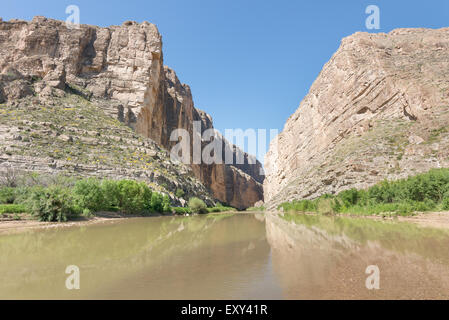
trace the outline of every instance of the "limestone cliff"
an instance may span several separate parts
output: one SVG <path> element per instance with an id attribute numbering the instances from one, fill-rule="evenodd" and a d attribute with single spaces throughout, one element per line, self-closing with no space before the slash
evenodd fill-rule
<path id="1" fill-rule="evenodd" d="M 220 140 L 223 152 L 220 159 L 225 159 L 225 153 L 227 149 L 233 151 L 234 164 L 194 164 L 192 160 L 191 166 L 196 177 L 202 181 L 206 187 L 210 189 L 216 198 L 237 208 L 242 209 L 253 205 L 263 198 L 263 189 L 262 185 L 264 177 L 261 164 L 253 156 L 249 155 L 230 143 L 219 135 L 216 138 Z M 149 135 L 169 150 L 178 142 L 170 141 L 170 133 L 177 128 L 181 128 L 185 129 L 189 132 L 192 142 L 194 133 L 193 126 L 193 121 L 201 121 L 201 132 L 203 132 L 208 129 L 213 129 L 213 122 L 211 116 L 201 110 L 195 109 L 190 89 L 187 85 L 181 84 L 174 71 L 168 67 L 164 67 L 165 81 L 164 109 L 165 114 L 161 118 L 156 115 L 154 117 L 164 123 L 158 132 Z M 238 164 L 236 160 L 239 154 L 244 160 L 243 164 Z M 208 145 L 209 141 L 203 141 L 202 146 Z M 193 157 L 193 146 L 191 146 L 191 157 Z M 157 120 L 156 124 L 161 123 Z"/>
<path id="2" fill-rule="evenodd" d="M 129 21 L 120 26 L 113 26 L 106 28 L 82 25 L 77 29 L 69 29 L 63 22 L 36 16 L 31 22 L 18 20 L 0 21 L 0 103 L 7 102 L 9 107 L 13 103 L 25 98 L 27 103 L 44 104 L 58 103 L 55 97 L 63 99 L 68 93 L 80 96 L 104 111 L 108 115 L 131 127 L 135 132 L 154 141 L 167 150 L 173 145 L 169 140 L 171 131 L 176 128 L 191 129 L 193 120 L 201 120 L 206 128 L 212 126 L 212 119 L 203 112 L 195 109 L 190 89 L 187 85 L 181 84 L 173 71 L 163 65 L 162 40 L 156 26 L 148 22 L 138 23 Z M 212 191 L 215 198 L 239 208 L 246 208 L 262 198 L 262 186 L 263 176 L 259 176 L 260 162 L 253 165 L 230 166 L 216 165 L 193 167 L 193 173 Z"/>
<path id="3" fill-rule="evenodd" d="M 395 179 L 425 171 L 431 168 L 449 166 L 449 91 L 449 28 L 436 30 L 426 29 L 399 29 L 386 34 L 357 33 L 342 40 L 341 46 L 325 66 L 297 110 L 288 120 L 283 131 L 271 144 L 265 160 L 266 177 L 264 188 L 266 201 L 273 205 L 283 201 L 302 198 L 313 198 L 325 193 L 335 193 L 353 187 L 364 188 L 384 179 Z"/>

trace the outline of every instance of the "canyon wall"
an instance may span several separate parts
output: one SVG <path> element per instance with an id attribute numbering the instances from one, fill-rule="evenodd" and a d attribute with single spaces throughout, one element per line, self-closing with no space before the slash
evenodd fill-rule
<path id="1" fill-rule="evenodd" d="M 213 139 L 219 141 L 222 152 L 218 158 L 224 162 L 210 165 L 203 163 L 195 164 L 193 160 L 194 151 L 193 144 L 194 135 L 199 133 L 195 133 L 192 122 L 197 121 L 201 123 L 201 135 L 207 130 L 214 128 L 211 116 L 201 110 L 195 108 L 189 86 L 181 83 L 173 70 L 164 66 L 165 84 L 164 109 L 165 115 L 160 120 L 165 122 L 158 133 L 152 137 L 170 151 L 179 141 L 170 141 L 170 133 L 179 128 L 185 129 L 189 132 L 190 140 L 190 160 L 192 169 L 196 177 L 205 184 L 219 200 L 240 209 L 248 208 L 263 199 L 263 188 L 262 184 L 264 179 L 263 169 L 259 161 L 253 156 L 246 153 L 230 143 L 216 131 Z M 228 149 L 233 155 L 233 164 L 225 164 L 225 154 Z M 212 140 L 203 141 L 200 142 L 204 149 Z M 244 160 L 242 164 L 237 161 L 239 157 Z M 153 118 L 158 118 L 155 114 Z"/>
<path id="2" fill-rule="evenodd" d="M 212 120 L 210 116 L 194 107 L 191 91 L 187 85 L 181 84 L 174 71 L 163 65 L 162 39 L 155 25 L 145 22 L 140 24 L 129 21 L 120 26 L 113 26 L 106 28 L 84 25 L 69 30 L 64 22 L 40 17 L 36 17 L 30 22 L 20 20 L 0 21 L 0 71 L 1 75 L 0 102 L 9 101 L 35 95 L 51 97 L 63 95 L 62 91 L 69 91 L 80 95 L 91 101 L 95 101 L 110 116 L 121 121 L 143 136 L 151 139 L 168 150 L 175 144 L 169 140 L 172 130 L 182 128 L 192 133 L 193 121 L 198 120 L 202 122 L 202 130 L 212 127 Z M 249 165 L 247 160 L 243 165 L 192 165 L 193 172 L 213 194 L 216 199 L 241 209 L 248 207 L 263 198 L 261 167 L 259 161 Z M 223 140 L 223 144 L 233 149 L 236 154 L 242 151 Z M 251 156 L 244 154 L 245 160 Z"/>
<path id="3" fill-rule="evenodd" d="M 326 193 L 336 193 L 353 187 L 364 188 L 384 179 L 395 179 L 437 168 L 449 166 L 449 28 L 439 29 L 398 29 L 386 34 L 357 33 L 342 40 L 340 47 L 323 69 L 296 111 L 288 120 L 282 132 L 271 144 L 265 159 L 266 178 L 264 184 L 264 199 L 273 206 L 284 201 L 306 198 L 314 198 Z"/>

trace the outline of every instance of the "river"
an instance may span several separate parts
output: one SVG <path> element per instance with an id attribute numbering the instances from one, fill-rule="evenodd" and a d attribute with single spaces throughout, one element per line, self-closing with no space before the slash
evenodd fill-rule
<path id="1" fill-rule="evenodd" d="M 407 223 L 386 222 L 363 219 L 294 215 L 277 216 L 263 213 L 243 214 L 232 214 L 180 217 L 135 218 L 90 225 L 51 229 L 37 229 L 19 233 L 0 235 L 0 299 L 400 299 L 449 299 L 449 232 L 445 230 L 426 228 Z M 67 290 L 66 279 L 73 274 L 66 274 L 67 265 L 79 268 L 79 290 Z M 367 279 L 374 275 L 379 288 L 367 288 Z M 376 274 L 366 273 L 368 266 L 377 268 Z"/>

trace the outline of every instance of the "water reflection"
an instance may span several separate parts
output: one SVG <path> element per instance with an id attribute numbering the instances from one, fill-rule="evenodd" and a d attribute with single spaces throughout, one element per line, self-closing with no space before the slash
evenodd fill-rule
<path id="1" fill-rule="evenodd" d="M 256 219 L 251 215 L 211 215 L 195 217 L 166 217 L 128 220 L 113 224 L 52 230 L 40 230 L 26 233 L 0 236 L 0 272 L 2 279 L 0 286 L 0 299 L 90 298 L 135 299 L 213 299 L 274 298 L 281 297 L 280 289 L 271 280 L 270 248 L 265 238 L 265 222 Z M 77 265 L 81 271 L 81 290 L 70 291 L 65 288 L 65 268 L 69 265 Z M 270 288 L 266 292 L 260 288 Z"/>
<path id="2" fill-rule="evenodd" d="M 168 217 L 133 219 L 99 225 L 48 230 L 36 230 L 18 234 L 0 235 L 0 299 L 81 299 L 278 299 L 368 299 L 449 298 L 449 233 L 442 230 L 423 228 L 403 223 L 387 223 L 362 219 L 350 219 L 297 215 L 276 216 L 258 213 L 189 217 Z M 76 264 L 81 270 L 81 290 L 70 291 L 65 288 L 65 267 Z M 380 290 L 372 292 L 365 287 L 367 265 L 378 265 L 381 273 Z"/>
<path id="3" fill-rule="evenodd" d="M 274 270 L 287 299 L 449 299 L 449 234 L 444 230 L 421 228 L 411 224 L 376 221 L 365 219 L 339 218 L 286 214 L 283 218 L 269 216 L 266 223 L 267 238 L 271 246 Z M 368 265 L 377 265 L 380 269 L 380 290 L 368 290 L 365 285 L 366 277 L 365 271 Z"/>

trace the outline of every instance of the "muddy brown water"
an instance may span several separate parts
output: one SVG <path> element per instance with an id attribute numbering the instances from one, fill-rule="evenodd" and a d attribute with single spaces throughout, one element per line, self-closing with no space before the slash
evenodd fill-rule
<path id="1" fill-rule="evenodd" d="M 412 224 L 345 218 L 292 215 L 281 217 L 268 214 L 251 214 L 235 214 L 183 217 L 132 218 L 103 224 L 52 229 L 38 229 L 20 233 L 0 235 L 0 299 L 449 299 L 449 231 L 419 227 Z M 80 273 L 80 290 L 66 289 L 66 268 L 70 265 L 78 266 Z M 379 271 L 379 289 L 369 290 L 366 285 L 368 266 L 376 266 Z"/>

